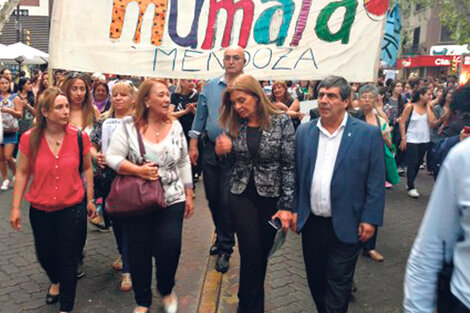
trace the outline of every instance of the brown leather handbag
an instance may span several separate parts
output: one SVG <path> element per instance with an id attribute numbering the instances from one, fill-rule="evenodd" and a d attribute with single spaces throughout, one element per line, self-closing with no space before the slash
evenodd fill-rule
<path id="1" fill-rule="evenodd" d="M 166 206 L 163 187 L 160 180 L 152 181 L 146 180 L 136 176 L 128 175 L 118 175 L 112 183 L 110 192 L 106 200 L 106 209 L 109 215 L 115 217 L 131 217 L 144 215 L 156 212 L 165 208 Z M 137 128 L 137 133 L 140 153 L 144 163 L 147 162 L 145 158 L 145 147 L 139 130 Z"/>

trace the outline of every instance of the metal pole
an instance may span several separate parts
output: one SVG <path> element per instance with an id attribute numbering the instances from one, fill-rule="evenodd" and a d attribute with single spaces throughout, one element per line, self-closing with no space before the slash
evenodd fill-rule
<path id="1" fill-rule="evenodd" d="M 20 42 L 21 32 L 20 21 L 20 6 L 18 3 L 16 11 L 16 29 L 17 33 L 16 40 L 18 42 Z"/>
<path id="2" fill-rule="evenodd" d="M 49 87 L 52 87 L 53 85 L 54 80 L 53 75 L 53 70 L 49 65 L 47 72 L 48 70 L 48 77 L 49 83 Z"/>

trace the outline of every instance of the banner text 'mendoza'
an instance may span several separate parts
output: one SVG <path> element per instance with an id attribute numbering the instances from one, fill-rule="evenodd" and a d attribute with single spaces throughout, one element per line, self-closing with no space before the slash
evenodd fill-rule
<path id="1" fill-rule="evenodd" d="M 289 71 L 301 69 L 309 71 L 314 71 L 319 69 L 312 47 L 303 50 L 301 54 L 292 55 L 294 48 L 281 47 L 277 48 L 265 47 L 258 47 L 257 49 L 251 50 L 245 50 L 245 58 L 246 60 L 245 67 L 252 67 L 253 71 L 263 70 L 276 71 Z M 156 47 L 154 52 L 153 71 L 159 71 L 163 69 L 168 69 L 172 71 L 193 72 L 200 72 L 223 71 L 223 66 L 222 58 L 217 55 L 214 51 L 204 51 L 189 49 L 181 49 L 175 48 L 169 49 L 165 49 L 161 47 Z M 194 57 L 199 58 L 199 62 L 191 62 Z"/>

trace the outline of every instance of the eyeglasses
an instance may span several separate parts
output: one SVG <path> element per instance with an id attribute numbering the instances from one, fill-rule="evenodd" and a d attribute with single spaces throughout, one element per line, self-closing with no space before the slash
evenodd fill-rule
<path id="1" fill-rule="evenodd" d="M 367 96 L 362 95 L 360 98 L 360 99 L 365 100 L 376 100 L 377 98 L 377 96 L 369 95 L 365 95 Z"/>
<path id="2" fill-rule="evenodd" d="M 239 55 L 225 55 L 224 58 L 225 61 L 230 61 L 231 59 L 235 61 L 239 61 L 243 58 Z"/>

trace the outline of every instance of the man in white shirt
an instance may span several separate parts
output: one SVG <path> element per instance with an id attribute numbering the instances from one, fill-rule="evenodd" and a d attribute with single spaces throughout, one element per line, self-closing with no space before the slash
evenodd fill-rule
<path id="1" fill-rule="evenodd" d="M 381 226 L 385 201 L 384 196 L 385 172 L 383 139 L 379 129 L 348 115 L 346 110 L 349 104 L 350 86 L 344 78 L 330 75 L 319 84 L 318 110 L 320 118 L 301 125 L 296 132 L 296 182 L 293 229 L 302 233 L 303 251 L 309 286 L 319 313 L 340 313 L 347 312 L 355 267 L 362 243 L 372 237 L 377 226 Z"/>

